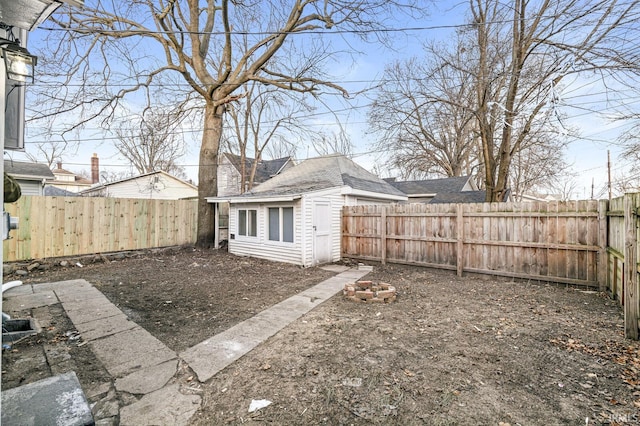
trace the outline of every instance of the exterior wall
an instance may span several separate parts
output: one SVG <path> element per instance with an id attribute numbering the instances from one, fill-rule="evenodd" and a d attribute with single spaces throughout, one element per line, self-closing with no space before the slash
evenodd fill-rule
<path id="1" fill-rule="evenodd" d="M 67 182 L 52 181 L 54 182 L 47 182 L 47 186 L 55 187 L 61 189 L 71 192 L 77 193 L 83 190 L 89 189 L 92 186 L 89 184 L 79 184 L 74 182 L 70 182 L 66 183 Z"/>
<path id="2" fill-rule="evenodd" d="M 229 239 L 228 244 L 229 252 L 236 255 L 253 257 L 295 264 L 306 267 L 315 266 L 315 255 L 314 211 L 316 203 L 328 203 L 330 207 L 329 225 L 331 230 L 330 235 L 330 262 L 340 261 L 341 255 L 341 231 L 342 207 L 346 205 L 379 204 L 386 204 L 390 201 L 346 195 L 341 195 L 341 187 L 327 190 L 304 194 L 301 199 L 292 202 L 231 204 L 229 210 Z M 285 243 L 269 241 L 267 233 L 268 227 L 268 207 L 293 206 L 294 210 L 294 243 Z M 257 237 L 245 237 L 237 235 L 238 225 L 238 213 L 239 209 L 257 209 Z"/>
<path id="3" fill-rule="evenodd" d="M 339 188 L 330 190 L 317 193 L 307 194 L 303 197 L 304 215 L 305 220 L 302 238 L 304 242 L 303 253 L 303 266 L 307 267 L 314 266 L 314 239 L 313 220 L 314 204 L 318 202 L 329 202 L 331 211 L 330 225 L 331 229 L 331 262 L 339 261 L 341 257 L 341 211 L 346 202 L 346 197 L 341 194 Z"/>
<path id="4" fill-rule="evenodd" d="M 20 179 L 16 179 L 20 186 L 22 195 L 43 195 L 43 186 L 41 181 L 25 180 Z"/>
<path id="5" fill-rule="evenodd" d="M 217 170 L 217 174 L 218 196 L 236 195 L 240 194 L 240 174 L 225 155 L 220 156 L 221 160 Z"/>
<path id="6" fill-rule="evenodd" d="M 231 204 L 229 211 L 229 232 L 228 251 L 233 254 L 302 265 L 301 251 L 302 243 L 302 211 L 300 199 L 292 202 L 274 203 L 255 203 Z M 268 207 L 287 207 L 294 206 L 294 243 L 287 243 L 268 240 Z M 257 237 L 238 236 L 238 213 L 239 209 L 257 209 Z"/>
<path id="7" fill-rule="evenodd" d="M 102 196 L 116 198 L 168 199 L 173 200 L 189 198 L 197 196 L 197 189 L 186 185 L 181 182 L 163 174 L 160 173 L 132 179 L 107 185 L 97 190 Z M 94 192 L 88 192 L 86 196 L 95 196 Z"/>

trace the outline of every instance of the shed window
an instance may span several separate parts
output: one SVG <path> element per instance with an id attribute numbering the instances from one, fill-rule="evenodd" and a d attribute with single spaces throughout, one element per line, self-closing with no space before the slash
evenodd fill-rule
<path id="1" fill-rule="evenodd" d="M 294 242 L 294 230 L 293 207 L 274 207 L 268 209 L 269 241 L 278 241 L 292 243 Z"/>
<path id="2" fill-rule="evenodd" d="M 243 236 L 249 236 L 253 237 L 257 236 L 257 210 L 253 209 L 239 209 L 238 212 L 238 235 Z"/>

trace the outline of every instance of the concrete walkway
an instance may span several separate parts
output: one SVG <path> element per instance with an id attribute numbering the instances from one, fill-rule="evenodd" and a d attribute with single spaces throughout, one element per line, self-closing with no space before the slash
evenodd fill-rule
<path id="1" fill-rule="evenodd" d="M 171 350 L 145 330 L 133 322 L 98 290 L 85 280 L 75 280 L 53 283 L 21 286 L 10 290 L 4 294 L 6 301 L 2 309 L 6 312 L 17 311 L 61 303 L 76 328 L 112 377 L 116 391 L 143 396 L 138 401 L 119 409 L 120 425 L 159 424 L 185 425 L 200 406 L 201 400 L 199 395 L 181 392 L 180 385 L 171 381 L 177 371 L 180 358 L 195 371 L 200 382 L 207 382 L 217 373 L 298 318 L 342 290 L 345 284 L 357 281 L 372 269 L 365 267 L 357 270 L 331 265 L 326 269 L 342 272 L 259 313 L 255 316 L 178 354 Z"/>

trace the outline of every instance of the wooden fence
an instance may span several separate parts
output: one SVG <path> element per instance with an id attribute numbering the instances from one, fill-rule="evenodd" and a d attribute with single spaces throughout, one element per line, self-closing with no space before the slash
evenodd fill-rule
<path id="1" fill-rule="evenodd" d="M 23 196 L 15 203 L 5 204 L 5 208 L 11 215 L 19 218 L 19 229 L 11 231 L 11 238 L 4 241 L 4 261 L 10 261 L 56 257 L 170 246 L 196 243 L 197 200 L 164 200 L 82 197 L 61 197 Z"/>
<path id="2" fill-rule="evenodd" d="M 638 243 L 640 219 L 640 194 L 628 194 L 624 196 L 611 200 L 608 213 L 608 242 L 607 253 L 608 257 L 607 276 L 608 286 L 613 296 L 617 298 L 624 307 L 625 323 L 625 335 L 629 338 L 638 340 L 638 318 L 640 313 L 639 280 L 639 256 Z"/>
<path id="3" fill-rule="evenodd" d="M 606 201 L 573 201 L 549 203 L 426 204 L 350 206 L 343 208 L 342 237 L 343 256 L 360 259 L 420 265 L 455 270 L 460 274 L 470 272 L 589 286 L 599 286 L 604 290 L 607 269 L 598 267 L 606 264 Z"/>

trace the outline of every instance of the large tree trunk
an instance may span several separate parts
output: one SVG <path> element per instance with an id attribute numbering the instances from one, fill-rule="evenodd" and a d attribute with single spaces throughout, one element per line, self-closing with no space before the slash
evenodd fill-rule
<path id="1" fill-rule="evenodd" d="M 217 174 L 219 147 L 222 133 L 223 117 L 223 106 L 216 107 L 210 100 L 205 106 L 204 119 L 204 126 L 199 161 L 198 184 L 198 212 L 197 235 L 196 246 L 204 248 L 209 248 L 213 246 L 215 233 L 215 220 L 213 212 L 213 206 L 206 201 L 205 197 L 210 197 L 217 196 Z"/>

